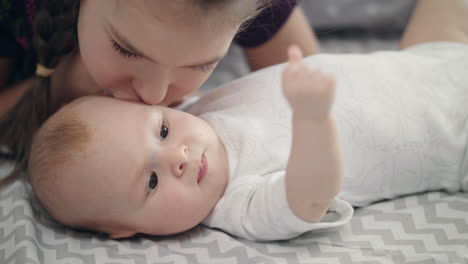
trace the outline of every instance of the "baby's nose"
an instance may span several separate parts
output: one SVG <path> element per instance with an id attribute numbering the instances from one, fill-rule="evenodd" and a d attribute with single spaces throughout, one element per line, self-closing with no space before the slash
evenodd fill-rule
<path id="1" fill-rule="evenodd" d="M 187 146 L 183 145 L 173 147 L 170 151 L 171 151 L 170 158 L 171 167 L 174 175 L 178 177 L 182 176 L 184 173 L 187 167 L 188 159 L 188 150 Z"/>

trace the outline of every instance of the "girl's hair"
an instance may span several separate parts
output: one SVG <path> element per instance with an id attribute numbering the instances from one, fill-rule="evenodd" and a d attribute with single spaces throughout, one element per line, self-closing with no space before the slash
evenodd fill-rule
<path id="1" fill-rule="evenodd" d="M 52 114 L 57 110 L 60 103 L 59 98 L 54 98 L 50 86 L 50 78 L 39 77 L 35 76 L 31 85 L 12 109 L 0 118 L 0 149 L 6 147 L 10 159 L 16 162 L 13 172 L 5 178 L 0 181 L 0 186 L 6 184 L 16 178 L 22 171 L 26 169 L 30 150 L 34 134 L 47 119 Z M 78 50 L 77 37 L 77 26 L 80 0 L 46 0 L 41 2 L 38 13 L 34 19 L 34 33 L 33 42 L 37 58 L 37 63 L 49 68 L 56 68 L 61 58 Z M 244 25 L 257 14 L 273 0 L 256 0 L 252 10 L 238 18 Z M 205 10 L 219 6 L 227 6 L 239 0 L 192 0 L 194 4 Z M 66 89 L 65 86 L 58 89 Z"/>
<path id="2" fill-rule="evenodd" d="M 6 184 L 16 177 L 21 171 L 26 168 L 29 150 L 32 143 L 33 135 L 42 124 L 57 108 L 57 100 L 52 100 L 50 85 L 50 78 L 48 78 L 34 76 L 31 85 L 12 109 L 0 118 L 0 146 L 7 148 L 10 158 L 16 162 L 15 168 L 12 173 L 1 181 L 0 185 Z M 37 63 L 49 68 L 56 68 L 61 57 L 73 52 L 76 40 L 76 29 L 78 14 L 80 0 L 48 0 L 39 2 L 41 5 L 34 19 L 34 30 L 33 43 L 37 58 Z"/>

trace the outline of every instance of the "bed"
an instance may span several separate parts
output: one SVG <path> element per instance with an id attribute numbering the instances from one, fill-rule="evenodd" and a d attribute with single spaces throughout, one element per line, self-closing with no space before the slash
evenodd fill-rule
<path id="1" fill-rule="evenodd" d="M 22 180 L 18 180 L 0 191 L 0 263 L 86 263 L 130 263 L 134 264 L 159 263 L 357 263 L 468 263 L 468 193 L 427 192 L 376 203 L 366 207 L 357 209 L 349 224 L 342 228 L 315 233 L 307 233 L 288 241 L 258 243 L 232 237 L 220 231 L 198 226 L 182 234 L 168 237 L 140 236 L 131 239 L 109 240 L 103 235 L 73 230 L 59 225 L 46 217 L 30 193 L 28 185 Z M 348 12 L 350 17 L 340 16 L 339 25 L 354 25 L 350 28 L 339 29 L 330 18 L 312 8 L 326 1 L 302 1 L 303 7 L 317 31 L 323 52 L 355 52 L 359 53 L 385 49 L 397 49 L 399 35 L 414 1 L 386 1 L 383 9 L 376 8 L 376 0 L 356 0 L 368 13 L 367 20 L 360 15 Z M 207 90 L 245 74 L 248 69 L 239 55 L 240 50 L 233 46 L 227 57 L 201 90 Z M 327 0 L 331 8 L 327 9 L 330 16 L 347 9 L 350 1 L 338 0 Z M 372 19 L 397 26 L 383 30 Z M 6 175 L 12 166 L 6 164 L 0 167 L 0 175 Z M 363 27 L 370 24 L 376 28 Z"/>

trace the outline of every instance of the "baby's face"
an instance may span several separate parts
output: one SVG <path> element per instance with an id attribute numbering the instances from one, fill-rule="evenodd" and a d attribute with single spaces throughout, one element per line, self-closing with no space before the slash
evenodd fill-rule
<path id="1" fill-rule="evenodd" d="M 136 233 L 164 235 L 185 231 L 200 223 L 209 213 L 225 190 L 228 178 L 228 167 L 226 153 L 223 145 L 209 124 L 197 117 L 174 109 L 128 102 L 103 97 L 80 98 L 77 104 L 81 117 L 85 119 L 93 134 L 90 144 L 84 152 L 76 155 L 76 161 L 69 168 L 63 188 L 67 190 L 64 201 L 71 204 L 76 208 L 96 207 L 92 214 L 105 227 L 106 223 L 114 223 L 113 228 L 107 229 L 111 237 L 116 238 L 131 236 Z M 73 190 L 86 190 L 86 197 L 77 197 Z"/>

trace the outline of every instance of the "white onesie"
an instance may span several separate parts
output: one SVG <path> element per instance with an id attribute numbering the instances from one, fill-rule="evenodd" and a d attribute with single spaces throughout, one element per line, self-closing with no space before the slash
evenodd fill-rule
<path id="1" fill-rule="evenodd" d="M 307 223 L 296 217 L 288 207 L 285 195 L 284 177 L 291 145 L 291 110 L 282 94 L 281 83 L 281 73 L 284 65 L 278 65 L 256 72 L 213 91 L 189 107 L 188 111 L 208 121 L 219 135 L 227 150 L 230 174 L 227 190 L 204 223 L 208 227 L 219 228 L 234 235 L 254 240 L 274 240 L 291 238 L 307 231 L 336 227 L 346 224 L 352 216 L 353 210 L 351 206 L 362 206 L 384 199 L 390 199 L 401 195 L 430 190 L 444 189 L 449 191 L 468 190 L 465 153 L 468 130 L 468 45 L 453 43 L 434 43 L 415 46 L 404 51 L 379 52 L 365 55 L 317 55 L 306 58 L 305 62 L 311 66 L 333 74 L 336 78 L 337 90 L 333 113 L 337 123 L 339 138 L 344 157 L 344 183 L 342 191 L 321 223 Z M 314 157 L 308 157 L 313 162 Z"/>

